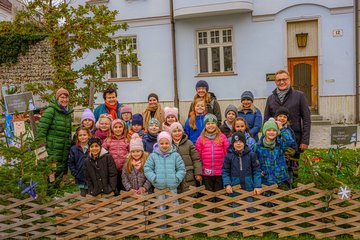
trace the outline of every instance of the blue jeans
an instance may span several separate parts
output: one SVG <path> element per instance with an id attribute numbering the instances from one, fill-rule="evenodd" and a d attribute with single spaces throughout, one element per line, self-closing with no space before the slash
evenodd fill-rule
<path id="1" fill-rule="evenodd" d="M 169 198 L 169 196 L 163 195 L 159 195 L 155 197 L 159 200 L 164 200 L 168 198 Z M 165 210 L 169 207 L 166 205 L 161 205 L 157 207 L 159 210 Z M 171 203 L 178 205 L 179 205 L 179 201 L 177 200 L 175 200 Z M 166 219 L 166 215 L 163 215 L 158 218 L 164 220 Z M 171 189 L 170 191 L 173 193 L 177 193 L 177 189 Z M 165 224 L 163 225 L 161 225 L 160 228 L 167 228 L 167 225 Z M 174 211 L 177 213 L 179 213 L 179 210 Z"/>
<path id="2" fill-rule="evenodd" d="M 246 209 L 247 212 L 252 213 L 256 212 L 256 209 L 251 207 Z M 246 196 L 245 201 L 250 203 L 254 201 L 253 198 L 254 197 L 247 197 Z M 232 202 L 231 205 L 234 208 L 241 206 L 241 204 L 236 202 Z M 241 195 L 241 194 L 237 192 L 234 192 L 228 196 L 233 197 L 235 197 Z M 243 216 L 235 212 L 232 214 L 234 219 L 235 218 Z M 256 220 L 255 218 L 251 218 L 247 220 L 250 222 L 252 222 Z M 234 225 L 237 225 L 237 223 L 234 223 Z"/>

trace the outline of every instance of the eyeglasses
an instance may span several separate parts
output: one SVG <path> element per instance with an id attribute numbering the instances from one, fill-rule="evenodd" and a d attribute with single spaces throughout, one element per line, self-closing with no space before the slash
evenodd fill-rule
<path id="1" fill-rule="evenodd" d="M 285 82 L 290 78 L 282 78 L 284 79 L 279 79 L 275 80 L 276 83 Z"/>

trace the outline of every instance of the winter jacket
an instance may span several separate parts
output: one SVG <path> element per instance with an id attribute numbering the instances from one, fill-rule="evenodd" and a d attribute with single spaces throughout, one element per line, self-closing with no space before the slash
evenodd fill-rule
<path id="1" fill-rule="evenodd" d="M 232 128 L 231 130 L 227 124 L 227 122 L 228 121 L 224 120 L 223 124 L 219 127 L 221 132 L 228 138 L 230 138 L 232 134 Z"/>
<path id="2" fill-rule="evenodd" d="M 186 174 L 185 177 L 181 183 L 178 188 L 178 193 L 180 193 L 189 190 L 189 186 L 195 186 L 195 176 L 197 175 L 201 175 L 202 171 L 202 166 L 200 157 L 192 142 L 189 139 L 188 141 L 188 137 L 185 133 L 182 138 L 178 144 L 174 144 L 176 147 L 177 152 L 179 153 L 184 162 L 186 170 Z"/>
<path id="3" fill-rule="evenodd" d="M 130 191 L 132 189 L 138 190 L 140 187 L 144 187 L 149 193 L 152 187 L 151 183 L 145 176 L 144 172 L 141 172 L 134 168 L 133 167 L 131 173 L 129 173 L 125 168 L 122 172 L 122 181 L 124 188 L 125 186 L 126 191 Z"/>
<path id="4" fill-rule="evenodd" d="M 109 139 L 105 139 L 102 146 L 107 150 L 112 157 L 116 165 L 117 172 L 122 170 L 129 152 L 129 141 L 124 137 L 118 139 L 114 136 L 111 140 Z"/>
<path id="5" fill-rule="evenodd" d="M 251 151 L 253 148 L 253 147 L 256 143 L 255 139 L 251 137 L 249 133 L 248 132 L 244 132 L 244 134 L 246 138 L 246 144 L 250 149 Z M 231 144 L 231 135 L 228 139 L 229 143 L 230 146 Z"/>
<path id="6" fill-rule="evenodd" d="M 47 158 L 49 162 L 56 162 L 56 170 L 55 170 L 57 174 L 66 173 L 68 168 L 67 162 L 71 146 L 72 116 L 71 118 L 72 109 L 70 109 L 66 112 L 59 107 L 54 95 L 49 103 L 49 107 L 43 113 L 37 126 L 37 139 L 46 143 L 46 149 L 48 154 Z"/>
<path id="7" fill-rule="evenodd" d="M 228 185 L 234 186 L 239 185 L 244 189 L 251 192 L 255 188 L 261 188 L 261 173 L 260 164 L 255 153 L 246 145 L 241 155 L 232 147 L 234 146 L 229 146 L 227 150 L 228 152 L 225 158 L 224 163 L 222 167 L 222 175 L 224 187 Z"/>
<path id="8" fill-rule="evenodd" d="M 100 194 L 108 194 L 115 191 L 117 183 L 117 172 L 115 164 L 113 159 L 103 147 L 101 150 L 99 157 L 95 159 L 90 155 L 86 158 L 84 165 L 84 173 L 86 182 L 87 182 L 89 194 L 96 196 Z"/>
<path id="9" fill-rule="evenodd" d="M 261 111 L 257 108 L 255 106 L 255 114 L 250 108 L 245 114 L 244 110 L 239 111 L 238 113 L 238 117 L 240 117 L 244 118 L 249 126 L 250 131 L 250 135 L 257 141 L 259 139 L 258 137 L 258 133 L 259 133 L 262 126 L 262 116 Z"/>
<path id="10" fill-rule="evenodd" d="M 194 144 L 195 144 L 197 140 L 205 126 L 204 121 L 205 114 L 198 116 L 195 117 L 196 128 L 198 128 L 195 130 L 191 128 L 189 124 L 190 118 L 187 119 L 184 126 L 184 131 L 187 135 L 190 141 Z"/>
<path id="11" fill-rule="evenodd" d="M 202 176 L 220 176 L 222 175 L 221 171 L 225 156 L 227 153 L 227 149 L 229 145 L 227 138 L 224 134 L 220 133 L 220 139 L 221 143 L 219 144 L 216 143 L 216 139 L 210 139 L 205 136 L 204 144 L 202 143 L 202 139 L 200 136 L 197 140 L 195 146 L 199 154 L 202 161 Z"/>
<path id="12" fill-rule="evenodd" d="M 75 183 L 78 184 L 85 184 L 84 168 L 84 164 L 85 160 L 88 156 L 88 149 L 84 152 L 83 148 L 79 145 L 75 145 L 71 147 L 69 156 L 68 161 L 68 165 L 72 175 L 75 177 Z"/>
<path id="13" fill-rule="evenodd" d="M 99 106 L 95 108 L 94 113 L 94 114 L 96 121 L 98 121 L 101 114 L 109 114 L 109 112 L 107 108 L 106 109 L 106 104 L 104 103 L 105 104 L 100 104 Z M 122 106 L 122 104 L 118 102 L 117 105 L 116 114 L 117 112 L 117 117 L 120 118 L 121 116 L 120 109 Z"/>
<path id="14" fill-rule="evenodd" d="M 184 178 L 186 173 L 184 162 L 181 157 L 176 151 L 175 146 L 171 146 L 171 150 L 168 154 L 163 155 L 158 148 L 158 144 L 156 143 L 153 151 L 148 158 L 144 166 L 144 172 L 146 177 L 152 184 L 155 188 L 159 189 L 163 189 L 167 188 L 172 189 L 176 189 Z"/>
<path id="15" fill-rule="evenodd" d="M 208 113 L 214 114 L 217 118 L 219 127 L 222 121 L 222 116 L 220 106 L 214 93 L 210 92 L 207 93 L 210 95 L 210 101 L 206 106 L 205 112 Z M 190 106 L 189 112 L 188 116 L 190 116 L 190 113 L 192 110 L 193 101 Z"/>
<path id="16" fill-rule="evenodd" d="M 149 152 L 147 153 L 152 153 L 153 151 L 153 146 L 157 141 L 157 134 L 156 136 L 151 134 L 148 131 L 142 138 L 143 143 L 144 147 L 144 151 Z"/>
<path id="17" fill-rule="evenodd" d="M 264 136 L 263 135 L 255 146 L 254 144 L 254 151 L 257 155 L 260 162 L 260 167 L 262 171 L 262 183 L 267 185 L 271 185 L 280 183 L 288 179 L 289 177 L 288 173 L 288 169 L 285 157 L 285 152 L 290 145 L 294 142 L 288 131 L 283 128 L 280 132 L 276 139 L 276 145 L 274 149 L 271 149 L 264 146 L 263 143 Z"/>
<path id="18" fill-rule="evenodd" d="M 309 144 L 310 136 L 311 120 L 309 107 L 308 102 L 304 93 L 300 91 L 290 88 L 284 99 L 283 103 L 281 103 L 275 89 L 271 95 L 267 99 L 264 115 L 264 121 L 268 120 L 270 117 L 274 117 L 277 109 L 281 106 L 285 107 L 290 111 L 289 122 L 291 123 L 291 127 L 295 134 L 296 138 L 297 145 L 304 144 Z"/>

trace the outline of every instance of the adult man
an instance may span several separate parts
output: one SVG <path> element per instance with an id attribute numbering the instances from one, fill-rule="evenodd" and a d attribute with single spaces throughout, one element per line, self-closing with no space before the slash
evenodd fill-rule
<path id="1" fill-rule="evenodd" d="M 117 100 L 117 93 L 115 89 L 109 88 L 103 92 L 103 98 L 105 102 L 104 104 L 100 104 L 94 111 L 94 115 L 97 122 L 101 114 L 109 114 L 111 115 L 113 119 L 117 119 L 121 117 L 120 109 L 122 105 Z"/>

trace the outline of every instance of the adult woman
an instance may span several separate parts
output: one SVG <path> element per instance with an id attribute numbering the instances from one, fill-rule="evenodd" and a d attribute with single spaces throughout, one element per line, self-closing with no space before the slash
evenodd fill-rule
<path id="1" fill-rule="evenodd" d="M 244 118 L 249 126 L 250 130 L 250 135 L 257 141 L 259 140 L 258 135 L 259 132 L 262 126 L 262 115 L 260 110 L 254 106 L 253 101 L 254 101 L 254 97 L 251 91 L 246 91 L 242 93 L 241 98 L 241 104 L 239 108 L 238 115 L 238 117 L 240 117 Z"/>
<path id="2" fill-rule="evenodd" d="M 114 120 L 120 118 L 121 116 L 120 109 L 123 105 L 117 101 L 117 93 L 115 89 L 109 88 L 103 92 L 103 94 L 104 104 L 100 104 L 94 111 L 94 115 L 97 122 L 98 121 L 101 114 L 110 114 Z"/>
<path id="3" fill-rule="evenodd" d="M 154 93 L 150 93 L 148 97 L 148 105 L 146 109 L 143 113 L 142 115 L 143 117 L 143 123 L 144 129 L 147 129 L 148 122 L 149 122 L 151 118 L 156 118 L 161 124 L 164 120 L 164 112 L 160 105 L 158 101 L 159 101 L 158 95 Z"/>
<path id="4" fill-rule="evenodd" d="M 47 160 L 51 163 L 55 174 L 49 175 L 49 181 L 53 182 L 55 179 L 58 184 L 60 179 L 61 181 L 63 175 L 66 175 L 68 170 L 67 161 L 69 155 L 71 144 L 71 134 L 72 120 L 71 113 L 74 111 L 68 107 L 69 99 L 69 93 L 65 88 L 60 88 L 52 98 L 47 109 L 44 112 L 37 127 L 38 132 L 37 137 L 40 141 L 45 141 L 48 156 Z"/>
<path id="5" fill-rule="evenodd" d="M 201 98 L 205 100 L 206 106 L 206 111 L 205 109 L 206 114 L 209 113 L 213 114 L 217 117 L 218 121 L 218 125 L 220 126 L 222 118 L 220 106 L 218 102 L 214 93 L 210 92 L 209 91 L 209 86 L 207 82 L 203 80 L 199 80 L 196 85 L 195 90 L 196 88 L 196 93 L 194 97 L 194 101 L 191 104 L 189 111 L 189 117 L 192 110 L 192 106 L 195 101 L 197 98 Z"/>

